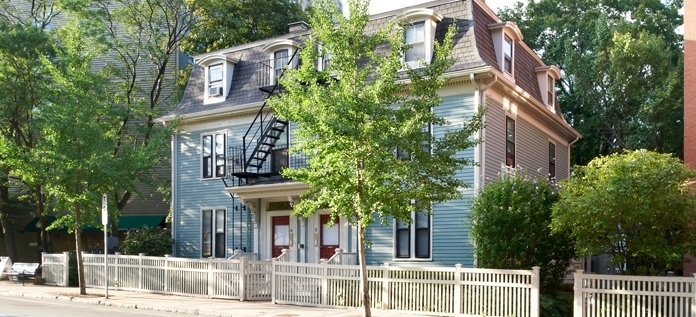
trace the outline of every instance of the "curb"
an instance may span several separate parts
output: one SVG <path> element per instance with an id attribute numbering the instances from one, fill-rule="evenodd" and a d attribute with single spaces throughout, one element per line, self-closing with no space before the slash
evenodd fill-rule
<path id="1" fill-rule="evenodd" d="M 58 295 L 33 294 L 13 292 L 0 292 L 0 296 L 17 297 L 23 297 L 28 298 L 53 300 L 66 301 L 84 304 L 98 305 L 110 307 L 156 311 L 182 314 L 203 316 L 220 317 L 234 317 L 234 315 L 224 314 L 213 312 L 202 312 L 198 310 L 186 310 L 169 308 L 152 306 L 146 306 L 133 304 L 117 303 L 100 300 Z"/>

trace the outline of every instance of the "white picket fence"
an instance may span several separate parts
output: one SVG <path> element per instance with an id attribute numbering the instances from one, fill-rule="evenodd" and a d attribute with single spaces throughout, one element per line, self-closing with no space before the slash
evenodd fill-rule
<path id="1" fill-rule="evenodd" d="M 452 268 L 432 267 L 398 267 L 386 265 L 384 266 L 368 266 L 368 282 L 372 307 L 427 315 L 446 316 L 490 316 L 539 317 L 539 267 L 529 270 L 466 269 L 458 265 Z M 273 261 L 273 303 L 323 307 L 357 307 L 361 306 L 360 287 L 360 273 L 359 266 L 351 265 L 341 265 L 294 263 Z"/>
<path id="2" fill-rule="evenodd" d="M 574 317 L 611 317 L 615 316 L 626 317 L 691 317 L 696 316 L 696 274 L 692 277 L 657 277 L 585 274 L 579 269 L 574 275 Z"/>
<path id="3" fill-rule="evenodd" d="M 269 300 L 271 296 L 271 261 L 249 261 L 243 257 L 239 259 L 194 259 L 170 257 L 130 256 L 116 254 L 108 256 L 108 271 L 109 288 L 132 291 L 218 298 L 246 300 Z M 94 254 L 83 254 L 86 287 L 103 288 L 105 282 L 104 255 Z"/>
<path id="4" fill-rule="evenodd" d="M 42 276 L 46 285 L 61 286 L 65 287 L 69 286 L 69 279 L 68 275 L 69 269 L 69 252 L 65 252 L 61 254 L 49 254 L 42 251 Z"/>

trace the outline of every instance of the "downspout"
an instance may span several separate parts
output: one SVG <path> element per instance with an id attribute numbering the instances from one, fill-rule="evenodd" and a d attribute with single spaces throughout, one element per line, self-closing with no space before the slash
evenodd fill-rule
<path id="1" fill-rule="evenodd" d="M 175 148 L 177 138 L 176 134 L 172 135 L 171 148 L 171 168 L 172 172 L 171 185 L 172 186 L 171 193 L 171 202 L 170 207 L 172 215 L 171 220 L 171 234 L 172 238 L 175 242 L 173 253 L 174 258 L 179 255 L 177 253 L 176 242 L 179 239 L 176 239 L 177 217 L 176 216 L 177 188 L 176 176 L 177 170 L 176 168 L 177 160 Z M 166 123 L 163 124 L 166 126 Z"/>
<path id="2" fill-rule="evenodd" d="M 568 168 L 569 168 L 567 177 L 570 178 L 571 174 L 571 170 L 570 172 L 571 166 L 571 160 L 570 156 L 571 152 L 571 146 L 578 141 L 579 141 L 580 137 L 579 135 L 577 136 L 576 136 L 575 140 L 574 140 L 568 144 L 567 150 L 567 154 L 568 164 L 567 163 Z"/>
<path id="3" fill-rule="evenodd" d="M 474 168 L 474 186 L 475 190 L 479 190 L 482 184 L 481 178 L 485 163 L 483 158 L 484 150 L 484 144 L 482 143 L 475 147 L 474 152 L 475 161 L 480 164 Z M 475 76 L 472 72 L 470 75 L 470 80 L 475 89 L 474 100 L 478 101 L 478 106 L 485 105 L 485 92 L 496 83 L 498 79 L 497 75 L 493 75 L 493 80 L 484 87 L 480 89 L 480 85 L 476 83 Z M 481 139 L 486 136 L 482 128 L 477 131 L 476 136 L 477 139 Z"/>

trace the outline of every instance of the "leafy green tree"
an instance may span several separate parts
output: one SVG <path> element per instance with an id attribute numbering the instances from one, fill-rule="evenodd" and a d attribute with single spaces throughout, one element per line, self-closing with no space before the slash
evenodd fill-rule
<path id="1" fill-rule="evenodd" d="M 605 253 L 612 256 L 612 264 L 617 265 L 621 273 L 625 272 L 624 263 L 629 274 L 656 275 L 682 268 L 685 254 L 696 251 L 696 228 L 692 225 L 696 220 L 696 197 L 691 194 L 690 179 L 696 176 L 696 172 L 689 169 L 677 159 L 668 154 L 661 154 L 644 150 L 636 150 L 599 157 L 593 160 L 586 166 L 576 168 L 573 177 L 561 183 L 563 189 L 558 202 L 553 208 L 552 229 L 556 232 L 569 230 L 576 241 L 576 251 L 582 257 Z"/>
<path id="2" fill-rule="evenodd" d="M 555 184 L 545 179 L 532 177 L 525 171 L 518 169 L 510 173 L 504 173 L 498 178 L 486 184 L 474 199 L 470 215 L 472 240 L 474 241 L 477 267 L 505 269 L 530 269 L 535 266 L 540 266 L 541 282 L 541 291 L 546 294 L 552 294 L 558 290 L 575 255 L 574 242 L 568 230 L 551 233 L 550 227 L 553 204 L 557 202 L 560 188 Z"/>
<path id="3" fill-rule="evenodd" d="M 298 2 L 289 0 L 187 0 L 199 9 L 195 12 L 195 24 L 191 25 L 187 38 L 181 43 L 181 51 L 194 54 L 212 51 L 251 42 L 276 36 L 287 33 L 289 23 L 306 20 L 306 16 Z"/>
<path id="4" fill-rule="evenodd" d="M 120 248 L 123 253 L 127 255 L 137 255 L 141 253 L 150 256 L 163 256 L 167 254 L 171 254 L 173 240 L 171 236 L 171 232 L 165 228 L 153 227 L 155 228 L 143 227 L 143 228 L 128 231 L 123 242 L 121 243 Z"/>
<path id="5" fill-rule="evenodd" d="M 388 226 L 392 218 L 410 224 L 412 212 L 431 212 L 430 206 L 437 203 L 462 198 L 461 189 L 469 186 L 454 174 L 473 162 L 458 153 L 479 143 L 472 136 L 481 126 L 481 112 L 461 126 L 453 126 L 438 139 L 423 130 L 430 126 L 439 127 L 448 126 L 449 122 L 432 111 L 442 103 L 437 91 L 448 80 L 440 76 L 454 63 L 450 55 L 453 46 L 454 26 L 450 27 L 442 43 L 435 43 L 435 59 L 430 63 L 422 63 L 423 67 L 402 72 L 402 57 L 408 46 L 404 44 L 404 28 L 398 21 L 393 21 L 380 30 L 367 34 L 368 15 L 366 1 L 354 0 L 349 2 L 350 15 L 347 19 L 330 3 L 322 1 L 310 17 L 311 33 L 301 53 L 300 69 L 286 71 L 280 81 L 285 92 L 270 100 L 270 104 L 280 117 L 290 120 L 298 127 L 293 132 L 295 144 L 290 150 L 310 155 L 309 167 L 283 170 L 283 176 L 309 184 L 310 189 L 294 207 L 296 213 L 307 216 L 321 209 L 330 210 L 332 222 L 342 216 L 358 227 L 361 276 L 360 286 L 365 316 L 371 316 L 366 269 L 366 231 L 377 219 Z M 314 66 L 319 54 L 330 53 L 332 58 L 328 69 L 318 72 Z M 394 156 L 397 148 L 400 153 L 408 153 L 408 158 Z M 409 84 L 397 80 L 408 74 Z M 390 47 L 385 53 L 378 53 L 378 48 Z M 316 50 L 320 43 L 322 53 Z"/>
<path id="6" fill-rule="evenodd" d="M 675 31 L 684 22 L 679 10 L 683 5 L 683 0 L 634 0 L 624 1 L 602 0 L 532 0 L 526 5 L 518 4 L 501 12 L 501 18 L 515 22 L 520 28 L 528 45 L 539 54 L 546 63 L 558 65 L 564 76 L 557 84 L 557 95 L 566 120 L 584 136 L 575 146 L 572 159 L 575 164 L 584 165 L 597 156 L 620 152 L 624 149 L 648 149 L 663 153 L 673 153 L 681 158 L 683 151 L 683 69 L 682 36 Z"/>
<path id="7" fill-rule="evenodd" d="M 129 161 L 116 158 L 112 154 L 114 140 L 118 138 L 119 121 L 110 103 L 106 77 L 101 74 L 92 72 L 93 59 L 103 53 L 102 46 L 88 40 L 78 23 L 69 23 L 66 27 L 56 32 L 59 42 L 56 60 L 42 59 L 53 81 L 46 102 L 36 110 L 36 119 L 42 136 L 28 164 L 41 167 L 49 175 L 45 182 L 46 191 L 51 198 L 55 200 L 57 210 L 65 210 L 69 212 L 59 218 L 51 227 L 63 226 L 74 232 L 76 240 L 76 251 L 79 256 L 83 250 L 81 234 L 84 225 L 94 225 L 99 213 L 102 193 L 119 188 L 131 188 L 135 185 L 129 179 Z M 80 290 L 80 294 L 86 294 L 82 257 L 78 256 L 77 261 Z M 24 172 L 30 175 L 32 168 L 27 168 Z"/>
<path id="8" fill-rule="evenodd" d="M 178 48 L 188 31 L 193 26 L 195 8 L 184 0 L 95 0 L 86 4 L 80 1 L 67 0 L 66 5 L 70 12 L 81 18 L 80 23 L 91 31 L 92 40 L 100 40 L 108 49 L 101 58 L 106 64 L 104 70 L 113 84 L 110 88 L 114 98 L 110 99 L 120 125 L 111 153 L 116 159 L 128 161 L 128 176 L 133 183 L 145 184 L 154 190 L 161 186 L 166 188 L 169 177 L 161 175 L 162 167 L 170 156 L 169 143 L 174 126 L 164 128 L 155 124 L 155 119 L 169 112 L 178 102 L 175 91 L 175 84 L 177 69 Z M 116 205 L 119 215 L 134 195 L 144 196 L 136 187 L 114 189 L 109 195 Z M 116 230 L 117 213 L 113 215 L 112 230 Z"/>
<path id="9" fill-rule="evenodd" d="M 8 217 L 12 205 L 11 201 L 19 198 L 10 196 L 10 186 L 24 186 L 32 200 L 38 202 L 36 214 L 43 215 L 44 209 L 44 191 L 41 176 L 30 178 L 18 177 L 14 170 L 13 165 L 26 159 L 26 155 L 36 146 L 38 135 L 33 124 L 36 106 L 44 102 L 50 79 L 40 60 L 41 57 L 49 58 L 54 55 L 52 41 L 47 33 L 29 23 L 25 24 L 0 18 L 0 221 L 4 233 L 6 248 L 11 259 L 17 261 L 17 252 L 14 240 L 14 231 Z M 45 230 L 47 223 L 42 218 L 42 246 L 46 251 L 50 251 L 50 244 Z M 9 183 L 14 178 L 19 178 L 21 182 Z"/>

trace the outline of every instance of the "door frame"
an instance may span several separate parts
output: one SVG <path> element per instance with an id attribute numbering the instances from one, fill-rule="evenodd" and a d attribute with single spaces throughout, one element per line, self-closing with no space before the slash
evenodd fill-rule
<path id="1" fill-rule="evenodd" d="M 281 216 L 289 216 L 289 226 L 291 233 L 288 253 L 292 262 L 296 261 L 297 231 L 297 221 L 296 217 L 292 216 L 292 210 L 281 210 L 279 211 L 266 211 L 264 219 L 267 225 L 263 227 L 263 238 L 260 244 L 260 258 L 268 259 L 272 259 L 272 234 L 273 230 L 272 217 Z"/>
<path id="2" fill-rule="evenodd" d="M 309 253 L 308 258 L 308 262 L 313 263 L 319 263 L 320 258 L 321 230 L 320 215 L 327 215 L 331 213 L 329 211 L 321 210 L 310 216 L 308 220 L 308 240 L 306 243 L 310 246 L 306 248 Z M 340 217 L 335 225 L 339 225 L 339 248 L 343 249 L 346 252 L 348 252 L 348 231 L 351 230 L 347 220 L 343 217 Z"/>

